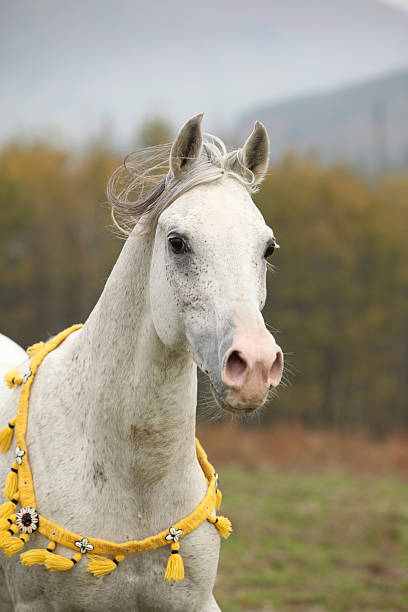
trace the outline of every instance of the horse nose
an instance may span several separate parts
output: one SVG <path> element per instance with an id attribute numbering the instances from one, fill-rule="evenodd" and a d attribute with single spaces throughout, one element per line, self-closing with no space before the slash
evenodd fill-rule
<path id="1" fill-rule="evenodd" d="M 272 335 L 267 332 L 265 334 L 251 341 L 247 338 L 237 339 L 232 348 L 227 352 L 222 373 L 222 380 L 229 390 L 227 397 L 227 402 L 234 407 L 238 404 L 244 408 L 251 409 L 259 406 L 264 402 L 269 389 L 277 386 L 281 379 L 283 368 L 283 354 L 281 349 L 276 343 Z"/>

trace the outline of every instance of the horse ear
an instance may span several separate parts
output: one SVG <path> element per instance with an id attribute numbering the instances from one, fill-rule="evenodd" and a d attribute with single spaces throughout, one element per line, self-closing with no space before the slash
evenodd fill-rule
<path id="1" fill-rule="evenodd" d="M 242 160 L 245 167 L 252 171 L 255 177 L 255 182 L 258 183 L 262 181 L 268 168 L 269 162 L 270 151 L 268 134 L 262 122 L 256 121 L 253 131 L 245 143 L 242 152 Z"/>
<path id="2" fill-rule="evenodd" d="M 188 120 L 181 129 L 172 146 L 170 154 L 170 168 L 173 174 L 176 178 L 186 171 L 199 156 L 202 148 L 202 140 L 201 123 L 203 115 L 202 113 Z"/>

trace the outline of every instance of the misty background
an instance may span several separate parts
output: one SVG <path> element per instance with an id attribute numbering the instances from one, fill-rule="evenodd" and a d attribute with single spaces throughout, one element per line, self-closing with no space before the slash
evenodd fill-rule
<path id="1" fill-rule="evenodd" d="M 146 118 L 160 115 L 176 129 L 190 116 L 204 111 L 206 129 L 234 140 L 247 132 L 254 119 L 264 120 L 270 131 L 273 158 L 277 159 L 287 148 L 295 147 L 302 151 L 321 151 L 326 160 L 342 157 L 372 169 L 406 162 L 408 34 L 408 2 L 404 0 L 315 0 L 257 1 L 253 3 L 209 0 L 205 3 L 118 1 L 67 1 L 62 4 L 47 0 L 2 4 L 0 32 L 2 108 L 4 119 L 0 126 L 0 143 L 15 137 L 21 139 L 46 138 L 60 145 L 79 147 L 103 133 L 118 153 L 125 154 L 137 144 L 136 136 Z M 376 158 L 373 148 L 380 149 Z"/>

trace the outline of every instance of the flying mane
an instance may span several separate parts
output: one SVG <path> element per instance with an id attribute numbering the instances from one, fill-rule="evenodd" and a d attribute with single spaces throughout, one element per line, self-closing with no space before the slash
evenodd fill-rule
<path id="1" fill-rule="evenodd" d="M 107 196 L 112 209 L 112 218 L 117 228 L 122 234 L 129 235 L 136 224 L 142 219 L 144 233 L 151 233 L 155 228 L 161 213 L 185 192 L 198 185 L 214 181 L 225 175 L 233 176 L 242 183 L 251 194 L 258 190 L 254 174 L 242 164 L 242 148 L 228 152 L 223 140 L 210 134 L 204 134 L 201 154 L 187 172 L 175 179 L 169 168 L 169 159 L 171 143 L 142 149 L 129 154 L 112 175 L 107 185 Z"/>

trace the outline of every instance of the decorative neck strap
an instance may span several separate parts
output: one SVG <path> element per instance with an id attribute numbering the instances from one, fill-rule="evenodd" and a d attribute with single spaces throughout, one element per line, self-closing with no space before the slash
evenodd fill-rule
<path id="1" fill-rule="evenodd" d="M 92 537 L 88 534 L 78 534 L 70 531 L 47 519 L 38 513 L 33 480 L 29 462 L 29 455 L 25 439 L 27 427 L 30 390 L 37 370 L 46 355 L 59 346 L 67 336 L 81 328 L 83 325 L 75 325 L 59 333 L 46 343 L 40 342 L 28 348 L 27 352 L 31 359 L 28 371 L 23 375 L 18 368 L 13 368 L 5 375 L 5 380 L 10 388 L 22 385 L 17 414 L 0 433 L 0 444 L 1 452 L 8 452 L 15 432 L 16 448 L 15 460 L 7 477 L 3 495 L 9 500 L 0 507 L 0 547 L 5 555 L 10 556 L 21 550 L 34 532 L 39 532 L 50 540 L 45 549 L 32 549 L 20 555 L 22 564 L 26 566 L 41 564 L 53 571 L 64 571 L 73 567 L 86 553 L 90 561 L 86 570 L 98 577 L 108 574 L 129 554 L 152 550 L 165 545 L 171 545 L 171 551 L 164 578 L 168 580 L 179 580 L 184 578 L 184 568 L 182 559 L 179 553 L 180 541 L 206 520 L 214 524 L 222 537 L 227 538 L 231 531 L 231 523 L 227 518 L 213 514 L 214 510 L 220 507 L 222 497 L 218 485 L 218 477 L 208 459 L 197 438 L 196 451 L 198 460 L 208 483 L 207 492 L 199 505 L 188 515 L 156 535 L 140 540 L 118 543 Z M 69 559 L 54 552 L 57 544 L 75 550 L 75 554 Z M 99 555 L 112 555 L 113 560 Z M 17 505 L 22 506 L 17 512 Z"/>

